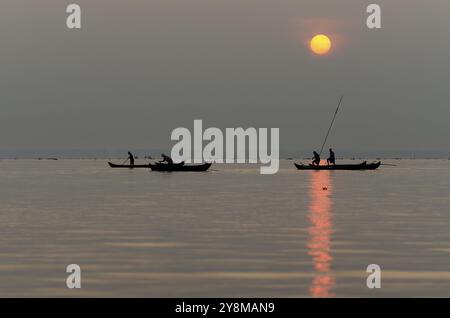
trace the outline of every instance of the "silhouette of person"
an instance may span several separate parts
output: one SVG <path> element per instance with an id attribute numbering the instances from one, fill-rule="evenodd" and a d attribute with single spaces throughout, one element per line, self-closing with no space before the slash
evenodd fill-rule
<path id="1" fill-rule="evenodd" d="M 328 165 L 332 164 L 335 165 L 335 154 L 333 150 L 332 149 L 331 147 L 329 150 L 329 158 L 327 159 L 327 163 Z"/>
<path id="2" fill-rule="evenodd" d="M 167 162 L 167 164 L 173 164 L 173 162 L 172 158 L 171 158 L 168 156 L 164 154 L 161 155 L 161 156 L 163 160 L 159 161 L 160 163 Z"/>
<path id="3" fill-rule="evenodd" d="M 320 163 L 320 156 L 316 151 L 312 152 L 314 153 L 314 157 L 312 158 L 313 162 L 312 160 L 312 165 L 319 165 Z"/>
<path id="4" fill-rule="evenodd" d="M 130 152 L 128 152 L 129 157 L 128 158 L 130 162 L 130 168 L 133 168 L 134 166 L 134 157 L 132 153 Z"/>

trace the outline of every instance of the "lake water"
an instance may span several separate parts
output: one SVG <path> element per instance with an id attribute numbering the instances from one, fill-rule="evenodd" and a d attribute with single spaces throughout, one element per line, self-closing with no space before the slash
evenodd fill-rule
<path id="1" fill-rule="evenodd" d="M 257 165 L 212 165 L 213 170 L 203 173 L 159 173 L 141 169 L 110 169 L 104 160 L 0 160 L 0 296 L 65 296 L 212 297 L 336 297 L 359 296 L 379 297 L 412 296 L 450 296 L 450 160 L 395 160 L 387 161 L 398 166 L 382 166 L 376 171 L 297 171 L 290 161 L 283 161 L 277 175 L 260 175 Z M 80 264 L 82 272 L 82 289 L 70 290 L 66 287 L 66 265 Z M 366 284 L 368 264 L 378 264 L 381 269 L 381 289 L 368 289 Z"/>

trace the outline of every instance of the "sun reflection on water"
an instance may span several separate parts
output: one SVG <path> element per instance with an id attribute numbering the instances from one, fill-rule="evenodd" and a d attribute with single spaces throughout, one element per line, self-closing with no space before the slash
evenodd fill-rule
<path id="1" fill-rule="evenodd" d="M 310 196 L 309 215 L 310 226 L 308 230 L 309 236 L 309 240 L 307 245 L 308 249 L 308 254 L 312 256 L 314 268 L 316 274 L 311 283 L 309 291 L 311 296 L 316 297 L 332 297 L 336 295 L 332 291 L 335 285 L 335 279 L 330 270 L 333 258 L 330 251 L 331 247 L 331 235 L 333 232 L 332 225 L 332 202 L 331 198 L 332 190 L 330 171 L 318 171 L 311 173 L 310 188 L 309 192 Z"/>

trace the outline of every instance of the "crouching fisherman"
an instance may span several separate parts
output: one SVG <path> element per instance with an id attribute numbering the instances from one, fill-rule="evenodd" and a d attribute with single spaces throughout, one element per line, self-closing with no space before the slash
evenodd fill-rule
<path id="1" fill-rule="evenodd" d="M 161 155 L 161 156 L 163 160 L 159 161 L 159 163 L 162 163 L 167 162 L 167 164 L 172 165 L 173 163 L 173 162 L 172 158 L 164 154 Z"/>
<path id="2" fill-rule="evenodd" d="M 317 165 L 320 165 L 320 155 L 315 151 L 313 152 L 314 156 L 312 159 L 313 160 L 312 163 L 313 167 L 315 165 L 319 166 Z"/>

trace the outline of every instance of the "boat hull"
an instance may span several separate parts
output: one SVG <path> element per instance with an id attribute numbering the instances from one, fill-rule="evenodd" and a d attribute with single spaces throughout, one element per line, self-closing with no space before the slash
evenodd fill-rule
<path id="1" fill-rule="evenodd" d="M 197 165 L 184 165 L 184 163 L 179 163 L 181 164 L 150 164 L 150 167 L 152 171 L 173 172 L 199 172 L 206 171 L 210 168 L 211 164 L 212 163 L 208 163 Z"/>
<path id="2" fill-rule="evenodd" d="M 371 163 L 367 164 L 367 162 L 363 162 L 359 164 L 351 164 L 329 165 L 325 165 L 317 166 L 300 164 L 294 163 L 294 164 L 298 170 L 374 170 L 378 168 L 381 164 L 381 162 Z"/>
<path id="3" fill-rule="evenodd" d="M 115 164 L 110 162 L 108 162 L 108 165 L 112 168 L 150 168 L 150 164 L 140 165 L 134 165 L 133 167 L 130 165 L 119 164 Z"/>

